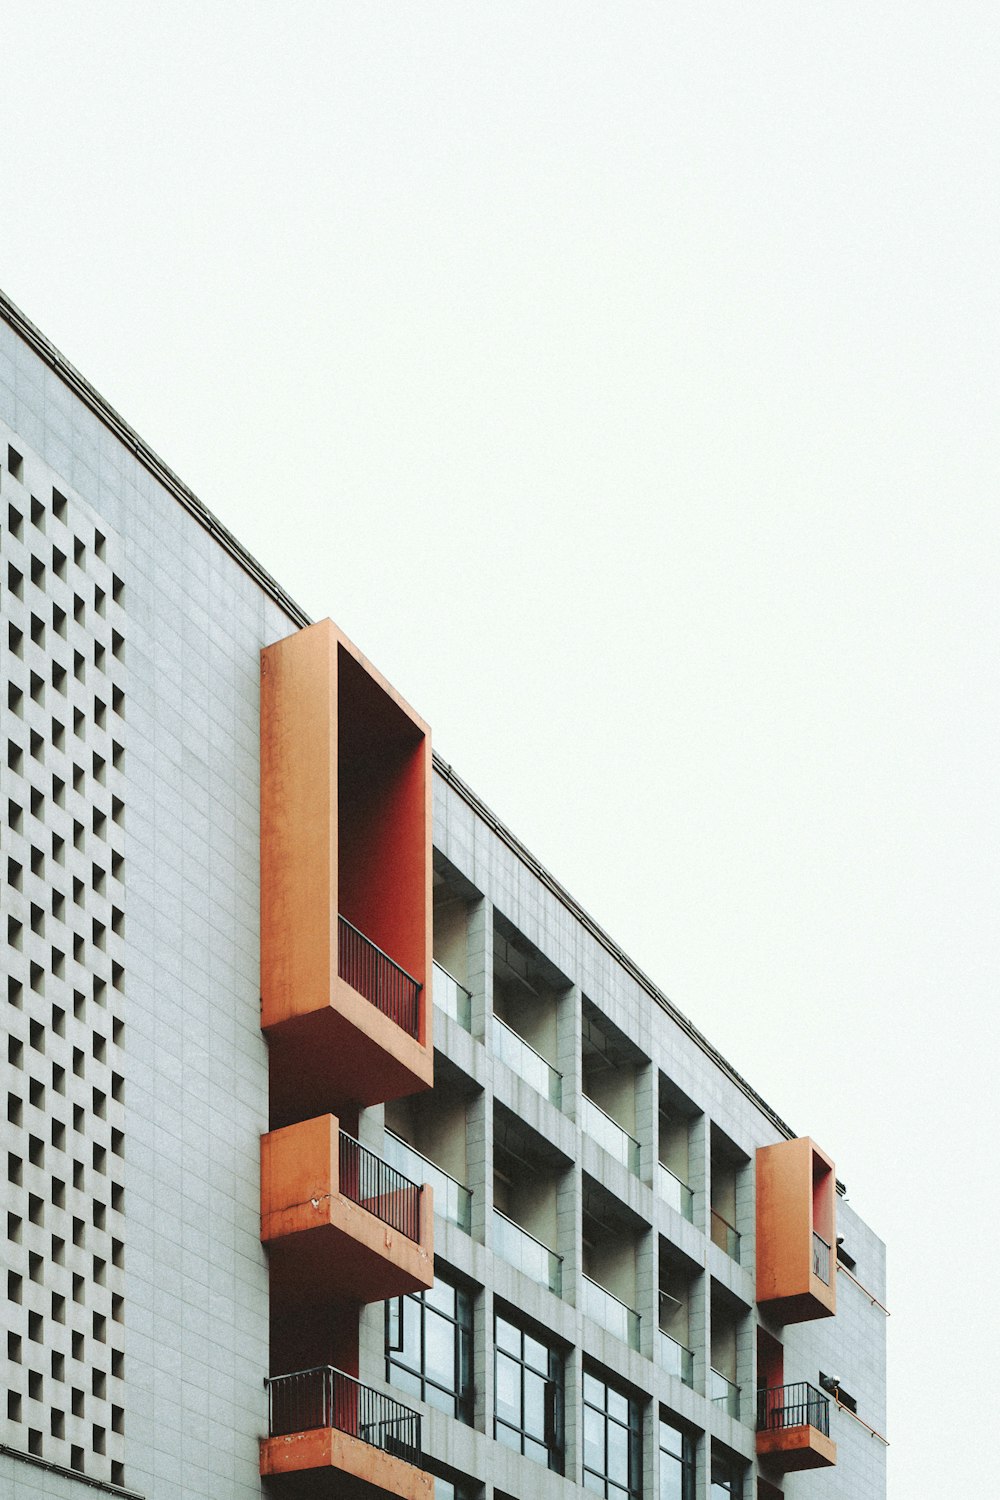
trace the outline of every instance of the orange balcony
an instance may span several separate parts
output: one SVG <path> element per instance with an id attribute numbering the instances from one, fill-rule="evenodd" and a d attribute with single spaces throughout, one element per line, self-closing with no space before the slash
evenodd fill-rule
<path id="1" fill-rule="evenodd" d="M 260 1443 L 260 1473 L 276 1481 L 275 1492 L 319 1497 L 336 1494 L 339 1500 L 371 1500 L 375 1496 L 393 1496 L 405 1500 L 433 1500 L 433 1477 L 421 1469 L 421 1419 L 417 1413 L 328 1365 L 269 1379 L 269 1436 Z"/>
<path id="2" fill-rule="evenodd" d="M 833 1162 L 808 1138 L 801 1138 L 758 1149 L 756 1157 L 757 1224 L 756 1300 L 782 1323 L 800 1322 L 836 1314 L 835 1201 L 835 1171 Z"/>
<path id="3" fill-rule="evenodd" d="M 382 1301 L 412 1291 L 430 1288 L 433 1282 L 433 1204 L 431 1187 L 416 1185 L 340 1129 L 337 1118 L 329 1114 L 270 1132 L 261 1141 L 261 1239 L 269 1248 L 272 1296 L 276 1305 L 321 1303 L 333 1296 L 357 1303 Z"/>
<path id="4" fill-rule="evenodd" d="M 785 1472 L 832 1466 L 836 1464 L 836 1446 L 829 1437 L 829 1400 L 805 1381 L 761 1391 L 758 1395 L 758 1426 L 756 1449 L 758 1457 L 767 1460 L 772 1468 Z"/>
<path id="5" fill-rule="evenodd" d="M 428 980 L 431 966 L 431 757 L 429 729 L 328 619 L 263 650 L 261 660 L 261 955 L 262 1021 L 271 1053 L 272 1125 L 346 1105 L 371 1105 L 427 1088 L 432 1084 L 433 1056 Z"/>

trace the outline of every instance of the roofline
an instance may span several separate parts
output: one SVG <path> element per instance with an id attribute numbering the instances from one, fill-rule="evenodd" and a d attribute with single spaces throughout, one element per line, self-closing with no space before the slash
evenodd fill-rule
<path id="1" fill-rule="evenodd" d="M 0 289 L 0 314 L 12 328 L 156 479 L 298 626 L 307 626 L 314 622 L 272 576 L 76 368 Z M 439 775 L 647 994 L 786 1138 L 795 1138 L 795 1132 L 788 1125 L 552 875 L 461 778 L 436 750 L 432 762 Z"/>

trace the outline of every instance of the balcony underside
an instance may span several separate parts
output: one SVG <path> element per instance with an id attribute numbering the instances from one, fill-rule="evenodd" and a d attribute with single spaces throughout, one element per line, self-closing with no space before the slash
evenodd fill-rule
<path id="1" fill-rule="evenodd" d="M 815 1276 L 811 1280 L 811 1289 L 780 1297 L 768 1297 L 758 1296 L 758 1304 L 765 1309 L 772 1319 L 781 1324 L 799 1323 L 832 1316 L 830 1289 Z"/>
<path id="2" fill-rule="evenodd" d="M 757 1433 L 756 1448 L 758 1457 L 767 1461 L 772 1468 L 785 1472 L 829 1467 L 836 1464 L 836 1444 L 814 1426 L 804 1425 L 764 1430 Z"/>
<path id="3" fill-rule="evenodd" d="M 268 1242 L 272 1295 L 278 1304 L 320 1303 L 332 1296 L 363 1305 L 430 1288 L 433 1283 L 433 1255 L 348 1199 L 337 1198 L 330 1203 L 328 1223 Z"/>
<path id="4" fill-rule="evenodd" d="M 432 1500 L 434 1483 L 431 1475 L 413 1465 L 334 1428 L 321 1428 L 262 1440 L 260 1446 L 260 1474 L 271 1479 L 275 1495 L 315 1500 L 379 1500 L 383 1497 L 397 1497 L 401 1500 Z"/>
<path id="5" fill-rule="evenodd" d="M 269 1044 L 272 1128 L 305 1116 L 338 1111 L 347 1100 L 364 1107 L 425 1090 L 433 1083 L 433 1048 L 423 1045 L 338 976 L 332 980 L 330 999 L 270 1025 L 266 1005 L 262 1022 Z"/>

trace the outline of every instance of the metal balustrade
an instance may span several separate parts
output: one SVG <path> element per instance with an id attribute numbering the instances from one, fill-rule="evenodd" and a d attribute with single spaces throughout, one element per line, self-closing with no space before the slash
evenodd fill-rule
<path id="1" fill-rule="evenodd" d="M 740 1259 L 740 1236 L 736 1229 L 720 1214 L 712 1208 L 710 1218 L 710 1228 L 711 1238 L 714 1243 L 738 1263 Z"/>
<path id="2" fill-rule="evenodd" d="M 472 1191 L 390 1131 L 386 1130 L 384 1152 L 386 1161 L 398 1170 L 432 1187 L 434 1195 L 434 1212 L 455 1225 L 467 1234 L 471 1232 Z"/>
<path id="3" fill-rule="evenodd" d="M 435 961 L 433 965 L 433 1002 L 443 1013 L 451 1017 L 465 1030 L 471 1032 L 471 1017 L 472 999 L 470 991 Z"/>
<path id="4" fill-rule="evenodd" d="M 812 1265 L 813 1273 L 828 1286 L 830 1283 L 831 1246 L 814 1230 L 812 1238 Z"/>
<path id="5" fill-rule="evenodd" d="M 412 1241 L 420 1243 L 420 1208 L 421 1188 L 395 1168 L 342 1130 L 339 1135 L 339 1185 L 341 1194 L 365 1209 Z"/>
<path id="6" fill-rule="evenodd" d="M 710 1398 L 713 1403 L 719 1406 L 735 1419 L 739 1421 L 740 1413 L 740 1393 L 739 1386 L 730 1380 L 720 1372 L 712 1368 L 710 1372 Z"/>
<path id="7" fill-rule="evenodd" d="M 594 1101 L 584 1094 L 581 1099 L 581 1123 L 586 1133 L 593 1137 L 610 1155 L 635 1175 L 639 1175 L 640 1146 L 638 1141 Z"/>
<path id="8" fill-rule="evenodd" d="M 677 1176 L 662 1160 L 658 1165 L 658 1183 L 660 1196 L 689 1222 L 693 1222 L 693 1190 Z"/>
<path id="9" fill-rule="evenodd" d="M 419 1036 L 419 998 L 421 985 L 341 914 L 338 923 L 338 972 L 340 977 L 411 1036 L 415 1038 Z"/>
<path id="10" fill-rule="evenodd" d="M 584 1274 L 582 1278 L 582 1295 L 581 1308 L 585 1316 L 589 1317 L 634 1349 L 638 1350 L 640 1338 L 640 1315 L 599 1284 Z"/>
<path id="11" fill-rule="evenodd" d="M 824 1435 L 829 1437 L 829 1399 L 806 1381 L 758 1391 L 757 1427 L 759 1431 L 811 1426 Z"/>
<path id="12" fill-rule="evenodd" d="M 496 1053 L 503 1062 L 558 1108 L 561 1104 L 562 1076 L 533 1048 L 498 1016 L 494 1016 L 494 1032 Z"/>
<path id="13" fill-rule="evenodd" d="M 498 1210 L 494 1208 L 493 1223 L 493 1247 L 495 1252 L 531 1279 L 547 1287 L 557 1295 L 561 1295 L 562 1258 Z"/>
<path id="14" fill-rule="evenodd" d="M 334 1428 L 415 1466 L 421 1462 L 421 1416 L 390 1397 L 362 1384 L 358 1380 L 331 1366 L 319 1366 L 307 1370 L 270 1378 L 267 1382 L 269 1435 L 273 1437 L 324 1428 Z"/>

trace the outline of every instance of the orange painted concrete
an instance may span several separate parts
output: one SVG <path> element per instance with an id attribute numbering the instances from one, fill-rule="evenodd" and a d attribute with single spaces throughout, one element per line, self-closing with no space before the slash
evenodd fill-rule
<path id="1" fill-rule="evenodd" d="M 262 1025 L 271 1046 L 272 1121 L 278 1124 L 345 1103 L 368 1105 L 431 1087 L 433 1067 L 429 981 L 432 955 L 431 846 L 431 747 L 428 727 L 328 619 L 266 648 L 261 655 L 261 957 Z M 338 970 L 338 915 L 342 913 L 420 983 L 418 1037 L 412 1037 L 339 978 Z"/>
<path id="2" fill-rule="evenodd" d="M 808 1138 L 799 1138 L 758 1149 L 756 1156 L 756 1299 L 782 1322 L 800 1322 L 836 1314 L 836 1256 L 835 1171 L 833 1162 Z M 824 1283 L 812 1270 L 812 1237 L 814 1229 L 830 1244 L 830 1284 Z"/>
<path id="3" fill-rule="evenodd" d="M 261 1240 L 270 1247 L 270 1275 L 272 1299 L 276 1305 L 293 1305 L 337 1297 L 358 1303 L 371 1303 L 433 1285 L 433 1191 L 427 1184 L 420 1189 L 419 1242 L 408 1239 L 367 1208 L 341 1194 L 339 1180 L 339 1126 L 335 1116 L 326 1115 L 270 1132 L 261 1139 Z"/>
<path id="4" fill-rule="evenodd" d="M 260 1442 L 260 1472 L 262 1476 L 279 1476 L 324 1471 L 325 1484 L 312 1492 L 328 1495 L 349 1496 L 375 1493 L 405 1500 L 433 1500 L 434 1478 L 424 1471 L 337 1429 L 324 1428 L 285 1436 L 265 1439 Z"/>
<path id="5" fill-rule="evenodd" d="M 774 1468 L 786 1472 L 833 1466 L 837 1460 L 836 1444 L 814 1427 L 807 1425 L 758 1432 L 756 1436 L 756 1449 L 758 1457 L 769 1460 Z"/>

